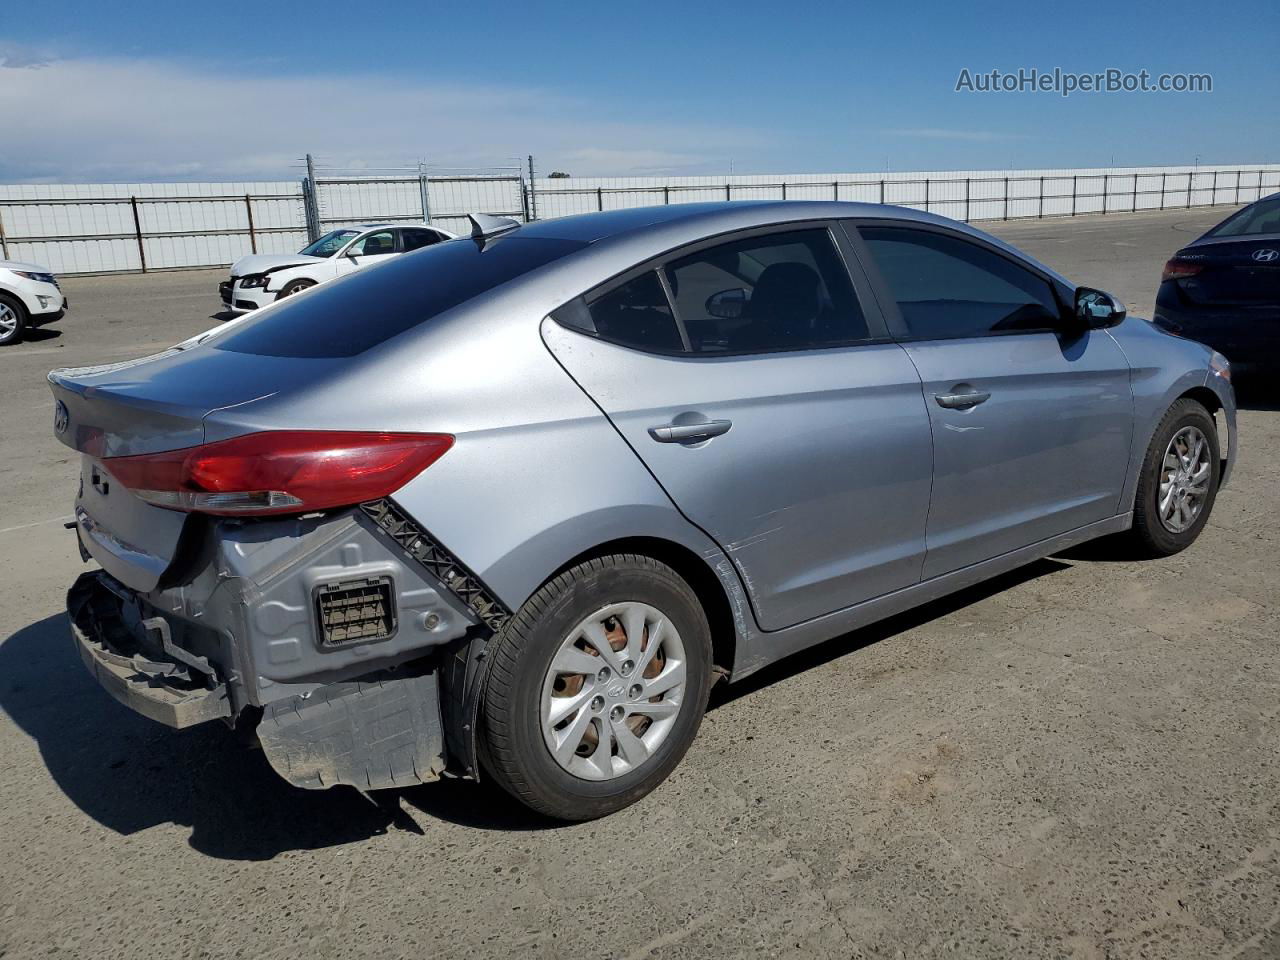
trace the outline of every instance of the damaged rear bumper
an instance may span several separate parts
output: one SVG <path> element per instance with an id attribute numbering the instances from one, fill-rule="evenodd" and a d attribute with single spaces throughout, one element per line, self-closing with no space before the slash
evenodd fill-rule
<path id="1" fill-rule="evenodd" d="M 438 778 L 452 753 L 462 774 L 475 774 L 472 738 L 446 737 L 445 718 L 459 712 L 450 699 L 452 664 L 474 642 L 473 628 L 485 634 L 473 605 L 490 612 L 478 597 L 458 596 L 448 577 L 458 570 L 441 571 L 446 579 L 382 531 L 376 521 L 358 512 L 323 520 L 270 522 L 211 528 L 202 557 L 180 583 L 146 592 L 133 590 L 103 570 L 83 574 L 68 593 L 68 612 L 76 648 L 89 671 L 112 697 L 142 715 L 177 729 L 217 719 L 256 734 L 268 760 L 279 774 L 295 786 L 317 789 L 346 783 L 364 789 L 408 786 Z M 387 617 L 373 620 L 356 616 L 372 604 Z"/>

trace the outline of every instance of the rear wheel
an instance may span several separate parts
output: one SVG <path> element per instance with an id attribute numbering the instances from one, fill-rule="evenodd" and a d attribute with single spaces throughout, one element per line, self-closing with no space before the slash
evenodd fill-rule
<path id="1" fill-rule="evenodd" d="M 17 342 L 22 338 L 27 319 L 26 311 L 21 302 L 5 294 L 0 294 L 0 346 L 6 345 Z"/>
<path id="2" fill-rule="evenodd" d="M 588 561 L 557 576 L 530 599 L 495 640 L 483 701 L 482 758 L 487 773 L 515 798 L 543 814 L 565 820 L 587 820 L 608 814 L 640 799 L 663 781 L 680 761 L 697 732 L 705 708 L 711 674 L 711 641 L 706 617 L 692 589 L 670 568 L 644 555 L 619 554 Z"/>
<path id="3" fill-rule="evenodd" d="M 290 282 L 281 290 L 276 299 L 282 299 L 302 291 L 316 285 L 314 281 L 307 279 L 298 279 Z"/>
<path id="4" fill-rule="evenodd" d="M 1147 556 L 1160 557 L 1177 553 L 1193 543 L 1207 522 L 1216 497 L 1221 463 L 1217 433 L 1213 418 L 1202 404 L 1185 397 L 1174 403 L 1164 417 L 1148 448 L 1138 483 L 1131 536 L 1137 547 Z"/>

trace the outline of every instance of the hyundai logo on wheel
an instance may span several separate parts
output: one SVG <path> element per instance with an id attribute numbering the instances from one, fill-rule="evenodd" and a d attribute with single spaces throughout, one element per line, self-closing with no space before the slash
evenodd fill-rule
<path id="1" fill-rule="evenodd" d="M 1273 249 L 1260 249 L 1253 252 L 1252 257 L 1255 261 L 1262 263 L 1268 263 L 1273 262 L 1280 258 L 1280 251 Z"/>

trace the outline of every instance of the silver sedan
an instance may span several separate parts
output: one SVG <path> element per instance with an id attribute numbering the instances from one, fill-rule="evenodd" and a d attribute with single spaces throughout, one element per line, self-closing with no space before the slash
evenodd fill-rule
<path id="1" fill-rule="evenodd" d="M 58 438 L 84 455 L 75 524 L 81 552 L 101 567 L 80 577 L 68 596 L 73 627 L 85 664 L 118 700 L 172 727 L 217 720 L 255 732 L 275 770 L 300 787 L 395 787 L 452 774 L 493 780 L 532 808 L 564 820 L 599 817 L 645 796 L 673 770 L 696 735 L 713 681 L 735 682 L 786 655 L 1087 540 L 1108 535 L 1151 557 L 1183 550 L 1202 532 L 1235 455 L 1235 405 L 1227 362 L 1207 348 L 1131 318 L 1111 295 L 1076 285 L 983 232 L 933 215 L 859 203 L 738 203 L 626 210 L 524 225 L 477 217 L 471 237 L 446 241 L 335 281 L 142 361 L 51 373 Z"/>

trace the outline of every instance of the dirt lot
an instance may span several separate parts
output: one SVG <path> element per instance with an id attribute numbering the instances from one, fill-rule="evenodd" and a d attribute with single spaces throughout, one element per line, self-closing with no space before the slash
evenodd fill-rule
<path id="1" fill-rule="evenodd" d="M 1110 562 L 1097 548 L 1055 558 L 875 628 L 839 639 L 716 694 L 700 738 L 670 782 L 641 804 L 601 822 L 564 828 L 539 822 L 482 788 L 447 782 L 368 800 L 352 791 L 294 791 L 217 726 L 175 733 L 130 714 L 95 687 L 71 649 L 62 612 L 63 591 L 82 567 L 64 521 L 74 492 L 74 459 L 52 439 L 47 369 L 140 355 L 210 326 L 219 272 L 67 280 L 73 311 L 59 326 L 0 354 L 0 483 L 0 861 L 0 957 L 701 957 L 739 955 L 814 957 L 1280 957 L 1280 563 L 1280 412 L 1264 398 L 1241 413 L 1239 467 L 1197 546 L 1157 563 Z M 996 225 L 994 231 L 1080 281 L 1112 290 L 1145 314 L 1166 256 L 1228 212 L 1223 209 Z"/>

